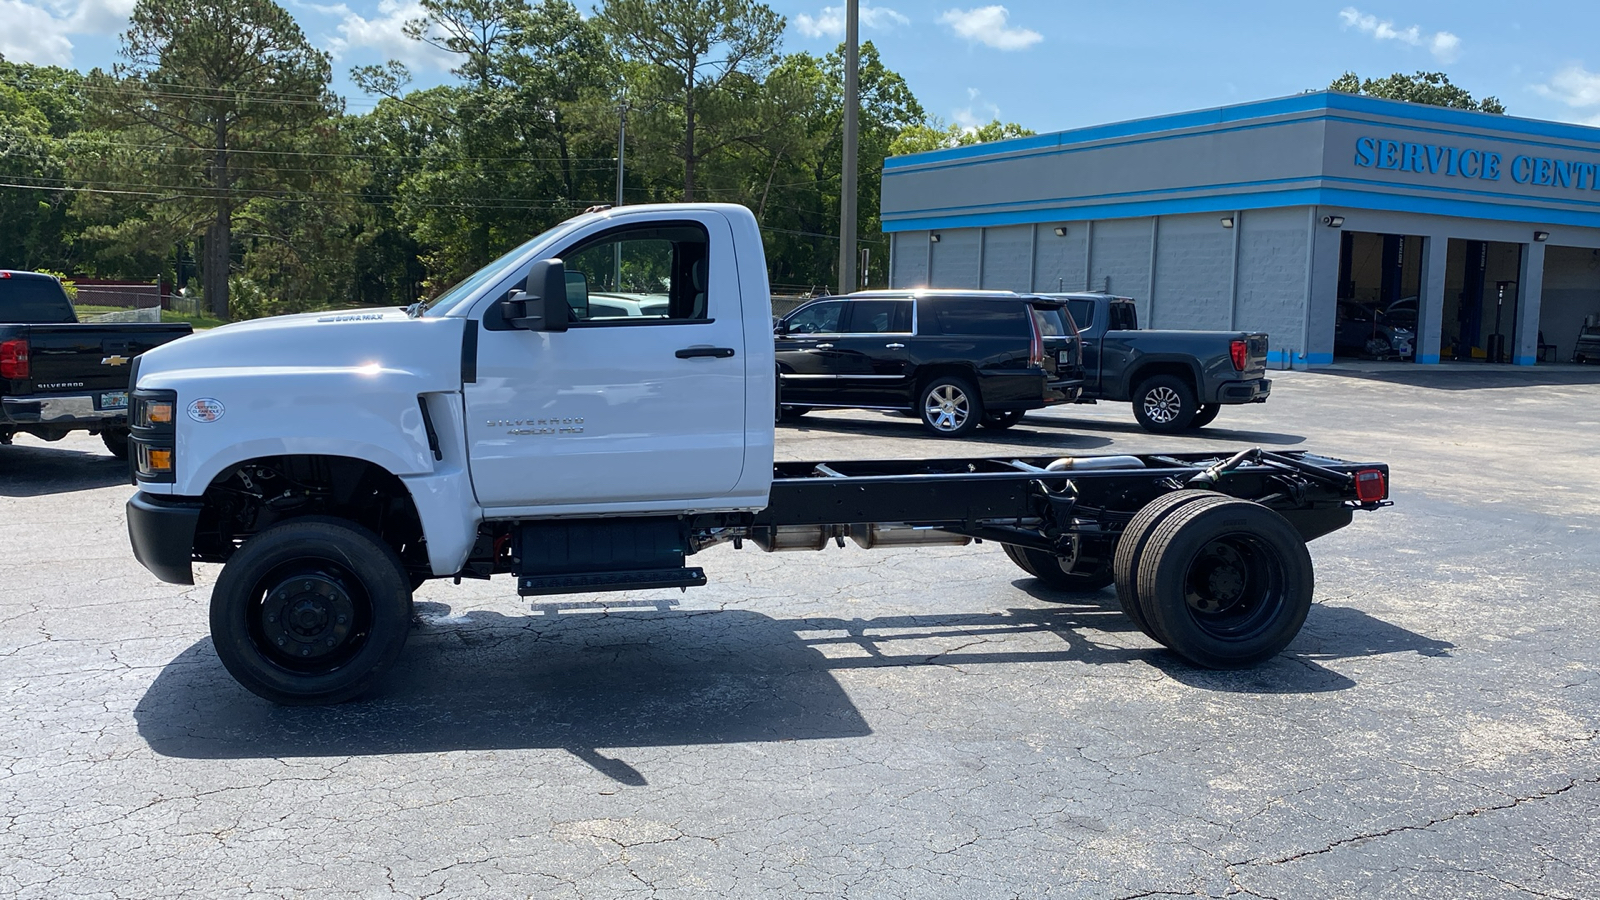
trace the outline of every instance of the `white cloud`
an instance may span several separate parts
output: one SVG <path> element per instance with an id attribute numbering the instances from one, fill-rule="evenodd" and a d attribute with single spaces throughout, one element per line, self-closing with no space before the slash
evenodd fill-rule
<path id="1" fill-rule="evenodd" d="M 135 0 L 44 0 L 38 3 L 27 0 L 0 0 L 0 21 L 7 23 L 0 31 L 0 55 L 11 61 L 68 66 L 73 61 L 73 44 L 69 36 L 77 34 L 114 34 L 126 28 Z"/>
<path id="2" fill-rule="evenodd" d="M 938 21 L 951 27 L 958 36 L 1001 50 L 1020 50 L 1040 42 L 1043 38 L 1040 33 L 1024 28 L 1008 27 L 1009 12 L 1005 6 L 991 5 L 967 10 L 951 9 L 942 14 Z"/>
<path id="3" fill-rule="evenodd" d="M 969 106 L 954 110 L 951 119 L 965 131 L 970 133 L 1000 117 L 1000 108 L 993 103 L 983 99 L 979 90 L 975 88 L 968 88 Z"/>
<path id="4" fill-rule="evenodd" d="M 1426 47 L 1438 61 L 1448 63 L 1453 62 L 1460 57 L 1461 41 L 1457 35 L 1447 31 L 1440 31 L 1429 34 L 1423 32 L 1420 26 L 1414 24 L 1402 29 L 1396 28 L 1392 20 L 1381 20 L 1374 15 L 1364 13 L 1354 7 L 1345 7 L 1338 13 L 1344 28 L 1354 28 L 1380 41 L 1393 41 L 1413 47 Z"/>
<path id="5" fill-rule="evenodd" d="M 421 18 L 427 13 L 417 0 L 379 0 L 376 17 L 369 19 L 352 11 L 343 4 L 319 9 L 330 14 L 342 14 L 342 21 L 337 27 L 340 36 L 328 40 L 329 51 L 337 59 L 344 59 L 354 49 L 370 48 L 386 59 L 396 59 L 414 68 L 449 69 L 454 61 L 449 53 L 406 36 L 403 29 L 407 21 Z"/>
<path id="6" fill-rule="evenodd" d="M 1600 73 L 1590 72 L 1580 64 L 1573 64 L 1559 71 L 1551 78 L 1549 83 L 1533 85 L 1532 90 L 1542 96 L 1558 101 L 1580 113 L 1572 120 L 1583 124 L 1600 126 Z"/>
<path id="7" fill-rule="evenodd" d="M 803 13 L 795 16 L 794 23 L 806 37 L 815 38 L 824 37 L 841 38 L 845 31 L 845 11 L 843 7 L 825 7 L 815 16 Z M 910 19 L 897 11 L 886 7 L 860 7 L 859 12 L 860 25 L 865 29 L 886 30 L 910 24 Z"/>

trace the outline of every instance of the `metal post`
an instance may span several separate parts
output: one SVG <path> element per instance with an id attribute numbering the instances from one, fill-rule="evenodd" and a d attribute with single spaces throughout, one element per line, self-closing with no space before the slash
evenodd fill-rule
<path id="1" fill-rule="evenodd" d="M 841 292 L 854 291 L 856 282 L 857 200 L 857 139 L 859 92 L 859 0 L 847 0 L 845 51 L 844 117 L 843 132 L 843 158 L 841 188 L 840 248 L 838 282 Z"/>
<path id="2" fill-rule="evenodd" d="M 619 119 L 615 208 L 624 205 L 624 190 L 626 119 L 629 108 L 627 102 L 618 104 Z M 621 275 L 622 262 L 621 255 L 621 242 L 615 242 L 614 247 L 614 264 L 612 290 L 622 292 Z"/>

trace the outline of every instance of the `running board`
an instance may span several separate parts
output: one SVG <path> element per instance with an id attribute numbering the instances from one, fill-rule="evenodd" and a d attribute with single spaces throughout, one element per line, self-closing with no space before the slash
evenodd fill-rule
<path id="1" fill-rule="evenodd" d="M 530 596 L 592 592 L 609 592 L 705 586 L 707 582 L 703 569 L 696 567 L 642 570 L 540 575 L 520 575 L 518 581 L 518 596 Z"/>

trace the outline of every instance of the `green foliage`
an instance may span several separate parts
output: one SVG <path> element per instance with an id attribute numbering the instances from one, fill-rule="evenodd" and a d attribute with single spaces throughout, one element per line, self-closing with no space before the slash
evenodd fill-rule
<path id="1" fill-rule="evenodd" d="M 969 128 L 954 124 L 946 126 L 936 118 L 930 122 L 914 124 L 902 130 L 891 144 L 890 155 L 901 155 L 977 144 L 1019 137 L 1033 136 L 1034 132 L 1015 123 L 1002 123 L 997 119 L 976 128 Z"/>
<path id="2" fill-rule="evenodd" d="M 0 267 L 27 270 L 51 266 L 64 269 L 74 268 L 72 238 L 74 230 L 69 214 L 71 193 L 65 190 L 69 173 L 68 139 L 79 127 L 84 105 L 80 73 L 60 68 L 11 63 L 0 58 L 0 183 L 31 185 L 34 189 L 0 188 Z"/>
<path id="3" fill-rule="evenodd" d="M 1455 86 L 1443 72 L 1419 72 L 1412 75 L 1396 73 L 1381 79 L 1362 79 L 1353 72 L 1348 71 L 1329 84 L 1329 90 L 1443 107 L 1480 111 L 1495 114 L 1506 114 L 1505 106 L 1495 97 L 1489 96 L 1476 101 L 1465 89 Z"/>

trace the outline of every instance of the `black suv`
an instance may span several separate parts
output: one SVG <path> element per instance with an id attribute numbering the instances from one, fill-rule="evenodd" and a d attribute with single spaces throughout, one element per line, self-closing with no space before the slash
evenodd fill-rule
<path id="1" fill-rule="evenodd" d="M 938 436 L 963 436 L 981 425 L 1001 430 L 1016 424 L 1027 410 L 1077 400 L 1083 386 L 1082 346 L 1076 329 L 1061 300 L 1009 292 L 920 290 L 868 292 L 819 299 L 798 308 L 774 324 L 780 408 L 785 418 L 801 415 L 813 408 L 855 408 L 893 410 L 918 415 L 927 429 Z"/>

